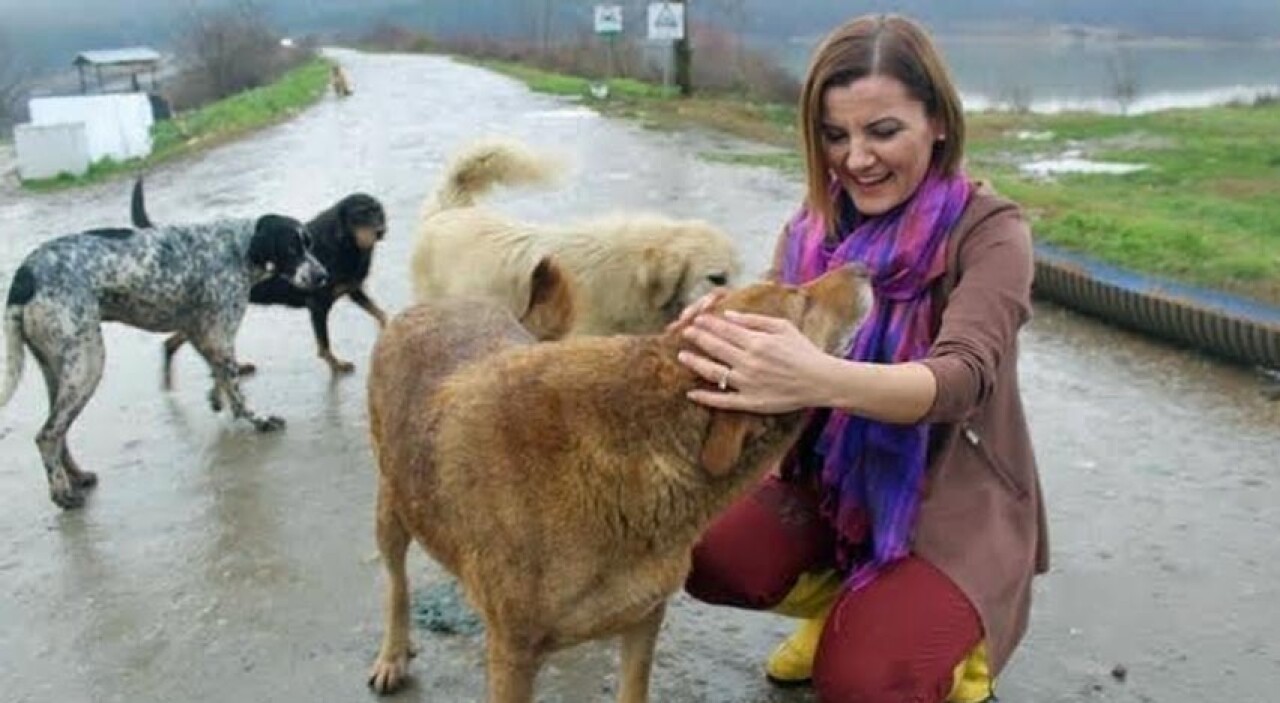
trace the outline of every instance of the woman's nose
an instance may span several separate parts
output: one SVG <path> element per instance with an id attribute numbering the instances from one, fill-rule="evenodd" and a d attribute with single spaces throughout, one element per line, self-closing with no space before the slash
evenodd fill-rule
<path id="1" fill-rule="evenodd" d="M 859 141 L 851 141 L 848 153 L 845 159 L 845 166 L 849 171 L 854 172 L 870 167 L 874 163 L 875 159 L 874 154 Z"/>

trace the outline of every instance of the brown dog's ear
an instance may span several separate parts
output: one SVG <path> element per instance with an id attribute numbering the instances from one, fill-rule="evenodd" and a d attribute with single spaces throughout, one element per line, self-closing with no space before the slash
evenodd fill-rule
<path id="1" fill-rule="evenodd" d="M 745 444 L 748 440 L 757 436 L 764 430 L 763 421 L 760 416 L 748 413 L 733 411 L 713 410 L 701 453 L 700 462 L 704 469 L 714 477 L 721 477 L 729 473 L 736 465 L 741 457 Z"/>
<path id="2" fill-rule="evenodd" d="M 557 288 L 564 285 L 564 274 L 551 257 L 547 256 L 539 260 L 531 276 L 531 289 L 529 307 L 531 309 L 547 302 L 555 296 Z"/>
<path id="3" fill-rule="evenodd" d="M 530 277 L 530 291 L 528 304 L 520 322 L 538 339 L 545 341 L 559 339 L 565 336 L 573 326 L 575 310 L 572 284 L 568 276 L 552 257 L 548 256 L 539 260 Z"/>

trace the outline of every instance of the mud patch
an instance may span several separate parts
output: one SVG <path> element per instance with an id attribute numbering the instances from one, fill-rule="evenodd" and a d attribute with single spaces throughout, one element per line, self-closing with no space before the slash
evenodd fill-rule
<path id="1" fill-rule="evenodd" d="M 451 635 L 476 635 L 484 631 L 483 622 L 467 603 L 460 590 L 458 582 L 454 580 L 448 580 L 435 583 L 415 590 L 411 596 L 411 616 L 414 624 L 417 628 L 440 634 Z"/>

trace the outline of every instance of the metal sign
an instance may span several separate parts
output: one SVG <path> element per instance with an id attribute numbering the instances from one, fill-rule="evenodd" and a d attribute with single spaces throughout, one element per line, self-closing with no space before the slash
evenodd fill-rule
<path id="1" fill-rule="evenodd" d="M 683 3 L 661 2 L 655 2 L 648 5 L 648 36 L 649 40 L 668 41 L 681 40 L 684 36 L 685 17 L 684 13 L 685 7 Z"/>
<path id="2" fill-rule="evenodd" d="M 618 34 L 622 32 L 623 26 L 623 8 L 619 5 L 596 5 L 594 17 L 595 33 L 600 34 Z"/>

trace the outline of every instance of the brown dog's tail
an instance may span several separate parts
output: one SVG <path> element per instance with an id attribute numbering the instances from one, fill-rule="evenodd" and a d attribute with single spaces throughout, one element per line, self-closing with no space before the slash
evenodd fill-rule
<path id="1" fill-rule="evenodd" d="M 428 202 L 425 215 L 444 210 L 473 206 L 476 200 L 499 185 L 547 185 L 554 181 L 560 170 L 559 166 L 550 156 L 537 153 L 518 141 L 507 139 L 491 138 L 474 143 L 455 156 L 432 200 Z"/>

